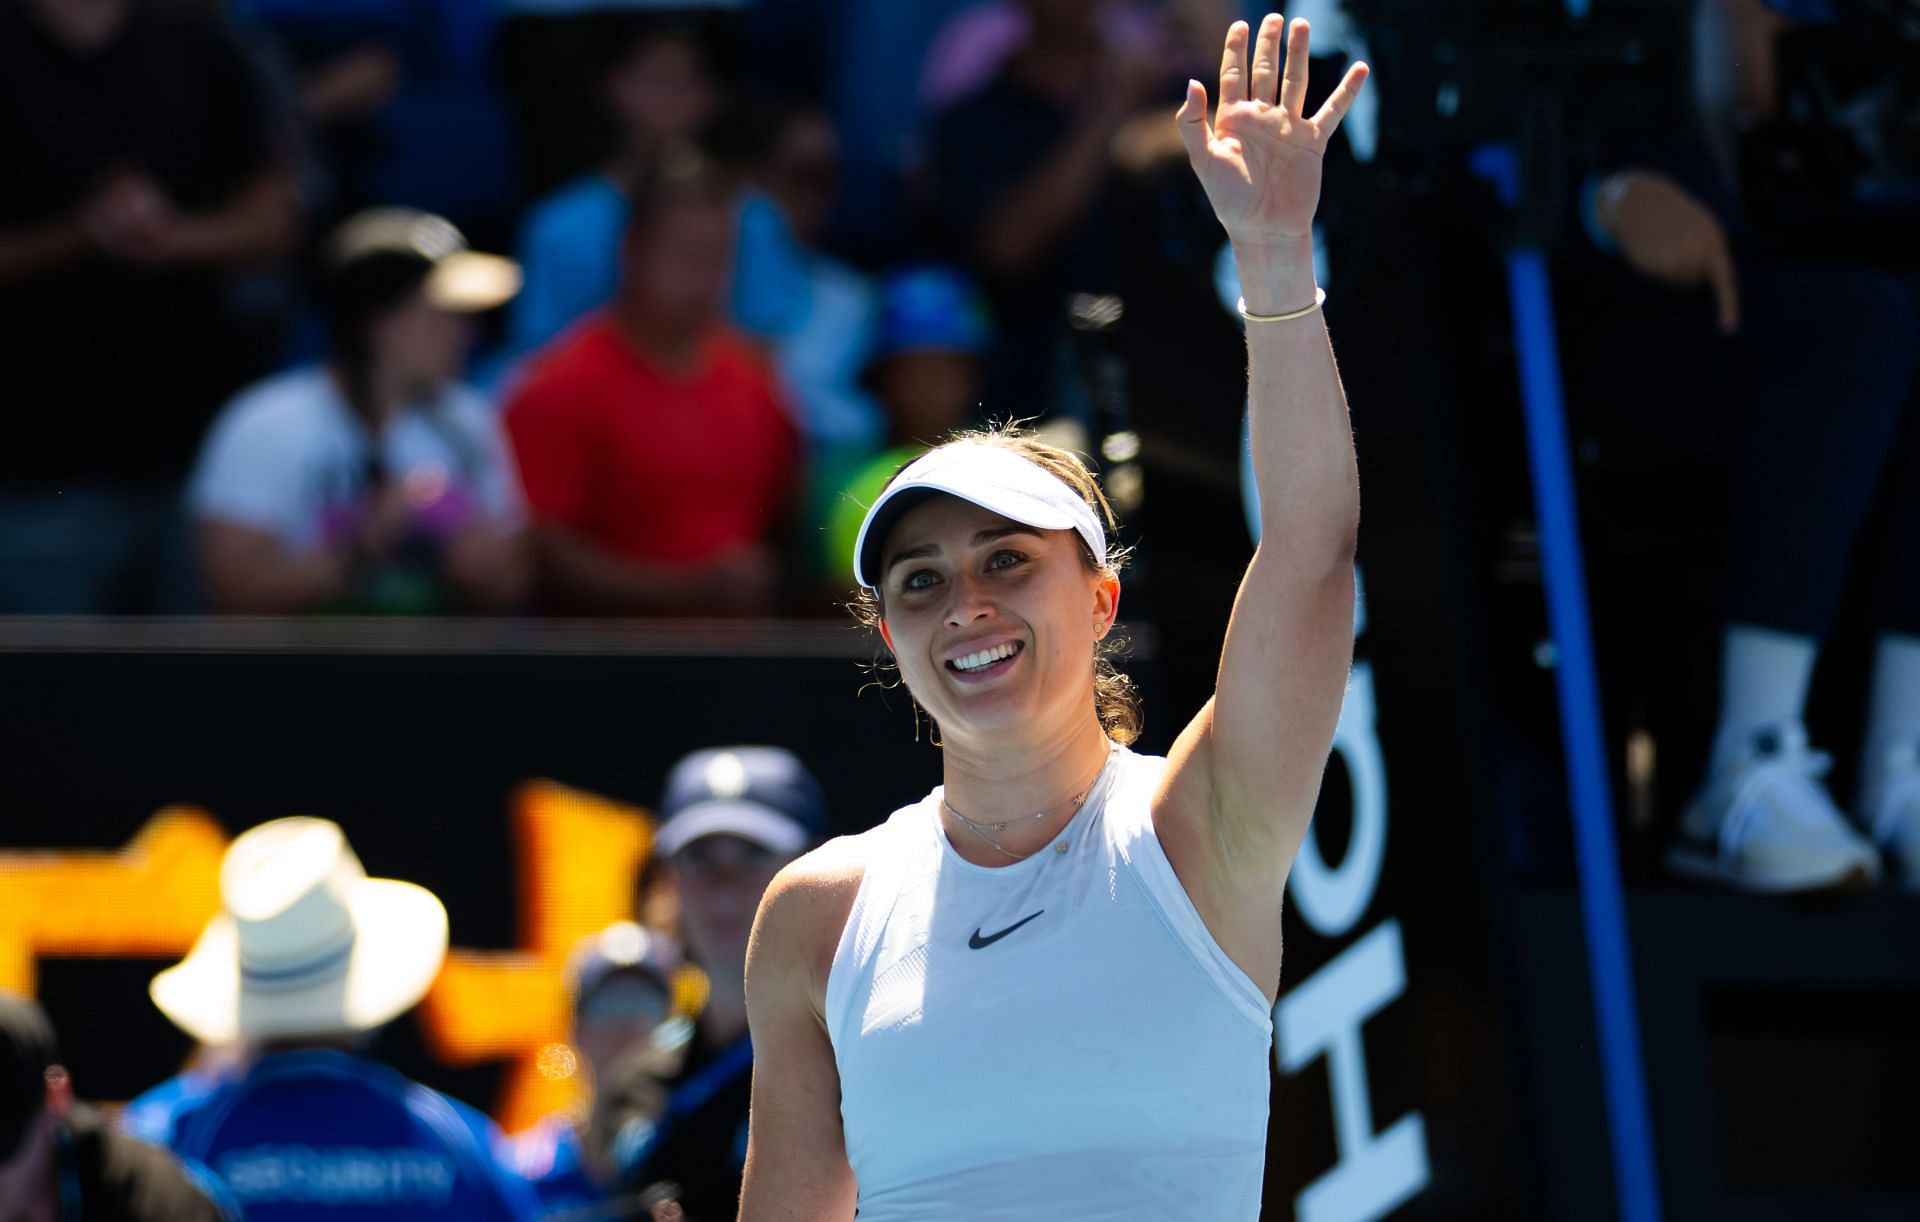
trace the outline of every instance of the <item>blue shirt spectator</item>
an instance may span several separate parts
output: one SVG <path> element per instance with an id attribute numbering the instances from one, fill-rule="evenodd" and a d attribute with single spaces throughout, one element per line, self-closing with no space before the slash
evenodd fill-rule
<path id="1" fill-rule="evenodd" d="M 511 352 L 525 353 L 552 339 L 576 320 L 611 299 L 619 280 L 619 248 L 628 213 L 628 199 L 621 186 L 606 174 L 597 172 L 578 178 L 536 203 L 523 223 L 517 254 L 526 275 L 521 292 L 508 311 L 508 339 Z"/>
<path id="2" fill-rule="evenodd" d="M 793 396 L 815 463 L 849 452 L 869 452 L 882 438 L 885 423 L 880 407 L 859 381 L 872 352 L 875 300 L 869 279 L 819 249 L 839 197 L 841 177 L 840 139 L 824 114 L 814 107 L 763 98 L 745 100 L 713 129 L 717 155 L 738 165 L 749 185 L 740 206 L 733 304 L 735 322 L 767 343 Z"/>
<path id="3" fill-rule="evenodd" d="M 838 192 L 838 139 L 819 111 L 759 100 L 741 104 L 715 125 L 711 141 L 720 160 L 737 163 L 752 184 L 738 202 L 731 314 L 738 328 L 765 343 L 798 411 L 798 422 L 815 460 L 869 452 L 885 434 L 883 412 L 859 380 L 872 351 L 875 303 L 868 278 L 817 249 Z M 510 350 L 523 355 L 610 300 L 616 286 L 627 203 L 615 168 L 576 179 L 535 206 L 523 228 L 519 255 L 527 280 L 509 315 Z M 621 102 L 636 150 L 658 149 L 657 132 L 641 123 L 642 111 Z"/>
<path id="4" fill-rule="evenodd" d="M 696 26 L 675 19 L 635 19 L 613 28 L 595 74 L 599 104 L 615 130 L 613 146 L 596 170 L 577 177 L 536 202 L 523 222 L 517 247 L 526 277 L 525 288 L 508 314 L 509 355 L 523 354 L 551 339 L 578 318 L 611 299 L 618 280 L 620 242 L 628 217 L 627 187 L 668 150 L 693 139 L 712 114 L 717 94 L 708 53 Z"/>
<path id="5" fill-rule="evenodd" d="M 513 1162 L 515 1170 L 529 1180 L 538 1199 L 539 1217 L 552 1217 L 595 1208 L 608 1200 L 611 1191 L 588 1170 L 582 1141 L 577 1128 L 563 1116 L 551 1116 L 513 1139 Z"/>
<path id="6" fill-rule="evenodd" d="M 387 1067 L 340 1050 L 314 1048 L 269 1055 L 237 1078 L 202 1090 L 205 1083 L 167 1084 L 140 1099 L 145 1133 L 162 1136 L 166 1147 L 211 1167 L 252 1220 L 307 1222 L 349 1216 L 370 1219 L 520 1219 L 534 1215 L 531 1189 L 501 1162 L 501 1139 L 495 1126 L 475 1109 L 409 1080 Z M 174 1095 L 171 1109 L 154 1099 L 160 1091 Z"/>
<path id="7" fill-rule="evenodd" d="M 472 1109 L 349 1050 L 421 1001 L 445 961 L 447 912 L 431 892 L 400 880 L 369 878 L 337 823 L 292 817 L 254 827 L 233 840 L 220 867 L 221 907 L 184 960 L 153 978 L 149 995 L 173 1023 L 203 1044 L 255 1048 L 262 1054 L 240 1073 L 171 1083 L 137 1101 L 137 1124 L 175 1153 L 210 1167 L 253 1222 L 322 1222 L 327 1219 L 508 1222 L 533 1216 L 532 1190 L 506 1167 L 504 1145 L 492 1123 Z"/>
<path id="8" fill-rule="evenodd" d="M 211 1095 L 236 1074 L 191 1068 L 140 1094 L 123 1108 L 118 1118 L 119 1128 L 153 1145 L 168 1146 L 175 1115 Z"/>
<path id="9" fill-rule="evenodd" d="M 767 195 L 752 191 L 740 202 L 732 311 L 737 326 L 770 344 L 776 365 L 800 412 L 799 424 L 816 460 L 849 452 L 864 453 L 879 443 L 886 429 L 881 408 L 859 381 L 873 347 L 876 300 L 871 283 L 857 271 L 807 246 L 794 231 L 778 204 Z"/>

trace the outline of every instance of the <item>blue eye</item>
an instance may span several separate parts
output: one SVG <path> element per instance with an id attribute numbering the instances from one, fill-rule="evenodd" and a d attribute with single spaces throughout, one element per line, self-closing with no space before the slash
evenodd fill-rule
<path id="1" fill-rule="evenodd" d="M 994 554 L 990 559 L 988 565 L 989 570 L 1013 567 L 1024 561 L 1025 557 L 1016 552 L 1003 550 Z M 1003 559 L 1009 563 L 1002 564 Z"/>
<path id="2" fill-rule="evenodd" d="M 934 574 L 928 570 L 918 570 L 911 574 L 903 581 L 902 588 L 907 591 L 913 591 L 926 589 L 931 585 L 934 579 Z"/>

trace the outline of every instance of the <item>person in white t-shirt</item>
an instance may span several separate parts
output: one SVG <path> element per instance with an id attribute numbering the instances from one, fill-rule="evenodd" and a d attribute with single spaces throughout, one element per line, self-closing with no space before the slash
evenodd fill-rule
<path id="1" fill-rule="evenodd" d="M 1358 498 L 1351 430 L 1315 287 L 1311 234 L 1325 146 L 1368 74 L 1354 64 L 1317 114 L 1306 113 L 1308 28 L 1268 15 L 1254 40 L 1245 22 L 1229 28 L 1213 123 L 1203 87 L 1191 82 L 1177 121 L 1194 169 L 1234 247 L 1245 295 L 1253 449 L 1264 541 L 1243 577 L 1213 696 L 1161 760 L 1131 752 L 1139 717 L 1106 653 L 1120 598 L 1107 501 L 1079 458 L 1026 436 L 991 431 L 947 443 L 905 467 L 870 508 L 854 553 L 856 577 L 908 691 L 937 727 L 945 784 L 867 833 L 833 840 L 784 868 L 768 889 L 753 929 L 745 988 L 756 1064 L 741 1220 L 801 1218 L 893 1222 L 954 1218 L 1070 1222 L 1140 1218 L 1251 1222 L 1261 1211 L 1271 1022 L 1281 968 L 1281 906 L 1287 874 L 1314 807 L 1351 664 Z"/>
<path id="2" fill-rule="evenodd" d="M 214 609 L 229 613 L 282 614 L 331 610 L 370 613 L 433 613 L 510 610 L 520 604 L 532 575 L 522 498 L 512 458 L 495 414 L 476 392 L 454 380 L 471 340 L 471 314 L 498 306 L 517 290 L 520 270 L 510 261 L 471 251 L 456 228 L 438 216 L 401 209 L 378 209 L 348 219 L 330 240 L 324 292 L 331 333 L 326 361 L 277 374 L 244 390 L 224 408 L 205 441 L 188 489 L 206 592 Z"/>

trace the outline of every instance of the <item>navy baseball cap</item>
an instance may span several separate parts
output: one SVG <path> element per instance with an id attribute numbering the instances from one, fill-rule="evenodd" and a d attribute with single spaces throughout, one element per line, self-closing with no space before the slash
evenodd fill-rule
<path id="1" fill-rule="evenodd" d="M 777 747 L 739 746 L 701 750 L 683 758 L 670 772 L 659 810 L 662 822 L 653 847 L 657 856 L 670 856 L 699 838 L 721 834 L 736 836 L 782 854 L 794 854 L 827 836 L 828 822 L 824 796 L 815 778 L 792 753 Z"/>
<path id="2" fill-rule="evenodd" d="M 673 993 L 673 977 L 682 962 L 679 953 L 671 941 L 630 921 L 621 921 L 585 938 L 576 947 L 567 966 L 570 990 L 576 1010 L 614 974 L 630 973 L 650 979 L 671 997 Z"/>

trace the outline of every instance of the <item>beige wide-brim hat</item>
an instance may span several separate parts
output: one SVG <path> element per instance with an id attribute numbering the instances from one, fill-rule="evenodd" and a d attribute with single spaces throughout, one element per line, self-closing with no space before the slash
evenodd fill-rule
<path id="1" fill-rule="evenodd" d="M 328 239 L 325 258 L 335 272 L 372 257 L 400 255 L 417 259 L 430 266 L 421 287 L 434 306 L 456 313 L 476 313 L 496 308 L 516 296 L 523 284 L 523 269 L 512 259 L 471 250 L 464 235 L 446 218 L 412 208 L 381 207 L 365 210 L 343 221 Z"/>
<path id="2" fill-rule="evenodd" d="M 184 961 L 154 977 L 149 992 L 156 1005 L 182 1030 L 207 1043 L 335 1035 L 372 1029 L 405 1012 L 426 994 L 444 961 L 448 943 L 447 916 L 438 898 L 410 882 L 368 878 L 336 823 L 319 819 L 289 817 L 244 832 L 230 847 L 221 867 L 222 912 L 210 922 Z"/>

